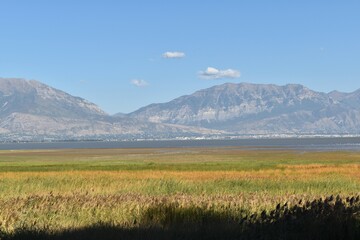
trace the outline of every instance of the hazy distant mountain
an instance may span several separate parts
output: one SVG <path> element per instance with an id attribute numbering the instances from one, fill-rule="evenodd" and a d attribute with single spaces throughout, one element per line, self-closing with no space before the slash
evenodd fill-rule
<path id="1" fill-rule="evenodd" d="M 123 113 L 117 113 L 111 116 L 119 118 L 123 117 L 126 117 L 127 114 Z"/>
<path id="2" fill-rule="evenodd" d="M 109 139 L 116 138 L 142 138 L 165 137 L 173 137 L 186 135 L 195 136 L 212 133 L 216 133 L 220 131 L 209 130 L 185 126 L 180 126 L 169 124 L 161 124 L 133 119 L 123 116 L 111 117 L 103 111 L 96 105 L 82 98 L 76 97 L 36 81 L 29 81 L 21 79 L 12 79 L 0 78 L 0 140 L 40 140 L 46 138 L 64 139 L 95 138 Z"/>
<path id="3" fill-rule="evenodd" d="M 229 133 L 242 134 L 308 134 L 360 133 L 360 90 L 350 93 L 331 92 L 330 94 L 313 91 L 301 85 L 291 84 L 284 86 L 265 84 L 254 84 L 244 83 L 238 84 L 229 83 L 198 91 L 190 95 L 183 96 L 166 103 L 154 104 L 144 107 L 128 115 L 130 117 L 145 121 L 157 123 L 169 123 L 223 130 Z"/>

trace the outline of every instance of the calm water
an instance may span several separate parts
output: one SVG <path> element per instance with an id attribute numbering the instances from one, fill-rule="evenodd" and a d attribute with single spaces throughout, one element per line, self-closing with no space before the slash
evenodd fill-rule
<path id="1" fill-rule="evenodd" d="M 187 147 L 249 147 L 257 149 L 267 148 L 274 149 L 292 149 L 303 150 L 326 151 L 348 150 L 349 151 L 360 151 L 360 137 L 356 137 L 352 138 L 310 138 L 270 139 L 248 139 L 226 140 L 177 140 L 155 141 L 134 141 L 104 142 L 98 141 L 62 142 L 30 143 L 0 143 L 0 150 L 41 149 L 73 149 L 96 148 L 158 148 Z"/>

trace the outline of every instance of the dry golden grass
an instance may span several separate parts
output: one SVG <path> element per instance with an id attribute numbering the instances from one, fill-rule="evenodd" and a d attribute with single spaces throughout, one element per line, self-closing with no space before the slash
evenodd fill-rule
<path id="1" fill-rule="evenodd" d="M 279 168 L 258 170 L 240 170 L 236 171 L 232 170 L 221 170 L 195 171 L 161 170 L 143 170 L 139 171 L 133 170 L 130 171 L 126 170 L 109 171 L 87 170 L 56 171 L 36 172 L 0 172 L 0 179 L 5 179 L 22 180 L 32 178 L 72 178 L 74 177 L 87 179 L 110 178 L 115 181 L 120 180 L 126 180 L 135 179 L 139 180 L 148 179 L 160 179 L 169 178 L 183 180 L 199 181 L 214 180 L 259 179 L 278 180 L 292 180 L 308 178 L 314 179 L 328 176 L 330 174 L 346 177 L 360 177 L 360 164 L 324 165 L 326 164 L 307 164 L 305 165 L 279 165 Z"/>

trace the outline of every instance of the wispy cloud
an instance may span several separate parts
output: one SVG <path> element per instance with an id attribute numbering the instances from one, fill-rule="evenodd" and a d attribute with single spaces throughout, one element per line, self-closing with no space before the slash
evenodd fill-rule
<path id="1" fill-rule="evenodd" d="M 231 78 L 239 78 L 240 76 L 240 72 L 237 70 L 232 69 L 220 70 L 212 67 L 208 67 L 205 71 L 200 71 L 198 74 L 200 78 L 205 79 L 214 79 Z"/>
<path id="2" fill-rule="evenodd" d="M 131 79 L 131 84 L 135 85 L 137 87 L 145 87 L 149 85 L 145 80 L 139 79 L 133 79 L 132 81 Z"/>
<path id="3" fill-rule="evenodd" d="M 166 52 L 162 54 L 163 58 L 183 58 L 185 57 L 185 53 L 184 52 L 180 52 L 174 51 L 176 52 L 168 52 L 170 51 Z"/>

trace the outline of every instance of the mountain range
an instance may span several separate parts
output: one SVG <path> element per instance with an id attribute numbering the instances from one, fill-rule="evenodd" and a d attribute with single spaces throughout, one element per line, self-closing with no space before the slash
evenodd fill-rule
<path id="1" fill-rule="evenodd" d="M 227 83 L 198 91 L 190 95 L 182 96 L 166 103 L 153 104 L 146 106 L 128 114 L 122 114 L 108 115 L 96 105 L 84 99 L 76 97 L 37 81 L 11 78 L 0 78 L 0 140 L 7 141 L 27 141 L 53 139 L 57 140 L 78 139 L 154 139 L 194 137 L 214 137 L 218 138 L 230 136 L 265 136 L 322 134 L 320 135 L 346 134 L 355 135 L 360 134 L 360 90 L 350 93 L 344 93 L 335 91 L 328 93 L 317 92 L 298 84 L 292 84 L 281 86 L 271 84 Z"/>
<path id="2" fill-rule="evenodd" d="M 291 84 L 280 86 L 269 84 L 228 83 L 198 91 L 190 95 L 180 97 L 167 103 L 149 105 L 129 114 L 130 117 L 141 120 L 159 123 L 168 123 L 222 130 L 229 133 L 242 134 L 350 134 L 360 133 L 360 90 L 350 93 L 333 92 L 329 93 L 317 92 L 298 84 Z"/>
<path id="3" fill-rule="evenodd" d="M 151 138 L 173 138 L 186 135 L 193 136 L 200 136 L 208 134 L 217 134 L 219 131 L 181 125 L 162 123 L 153 123 L 149 121 L 143 121 L 131 118 L 125 115 L 117 116 L 111 116 L 104 112 L 96 105 L 84 99 L 72 96 L 60 90 L 51 87 L 37 81 L 9 78 L 0 78 L 0 140 L 7 141 L 28 141 L 53 139 L 57 140 L 90 139 L 128 139 Z"/>

